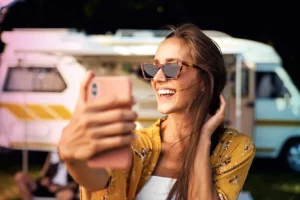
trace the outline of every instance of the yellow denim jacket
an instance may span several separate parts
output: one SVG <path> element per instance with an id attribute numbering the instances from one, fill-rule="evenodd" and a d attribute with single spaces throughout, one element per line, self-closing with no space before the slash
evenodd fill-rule
<path id="1" fill-rule="evenodd" d="M 160 130 L 160 126 L 162 119 L 160 119 L 150 127 L 142 129 L 136 131 L 137 139 L 132 143 L 133 157 L 133 164 L 130 170 L 109 170 L 110 180 L 108 187 L 104 190 L 93 192 L 88 192 L 84 187 L 80 186 L 80 200 L 133 200 L 150 177 L 154 169 L 160 154 L 161 149 Z M 255 150 L 255 146 L 253 140 L 249 137 L 240 133 L 233 129 L 226 128 L 225 132 L 222 136 L 211 157 L 211 161 L 213 180 L 219 194 L 220 200 L 236 200 L 242 188 L 247 176 L 249 169 L 254 158 Z"/>

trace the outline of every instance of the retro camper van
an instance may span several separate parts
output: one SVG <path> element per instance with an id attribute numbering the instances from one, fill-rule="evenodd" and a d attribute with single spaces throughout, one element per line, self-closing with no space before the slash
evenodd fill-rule
<path id="1" fill-rule="evenodd" d="M 19 29 L 3 33 L 2 39 L 6 46 L 1 58 L 0 89 L 0 143 L 16 148 L 39 149 L 50 149 L 55 150 L 55 145 L 60 136 L 61 130 L 69 120 L 76 101 L 80 81 L 87 69 L 94 69 L 99 76 L 112 75 L 118 76 L 122 75 L 131 77 L 133 84 L 133 94 L 137 100 L 135 107 L 139 117 L 137 123 L 144 127 L 148 126 L 162 115 L 156 111 L 156 101 L 149 82 L 143 80 L 139 67 L 140 61 L 148 61 L 152 59 L 158 45 L 164 38 L 167 32 L 162 30 L 118 30 L 114 35 L 87 35 L 71 30 L 64 29 L 56 30 L 43 30 Z M 269 158 L 281 158 L 291 170 L 300 172 L 300 93 L 283 67 L 281 58 L 271 46 L 254 41 L 236 38 L 218 31 L 205 31 L 221 48 L 228 71 L 228 83 L 224 91 L 224 95 L 227 101 L 227 116 L 225 124 L 251 136 L 254 140 L 257 148 L 256 157 Z"/>

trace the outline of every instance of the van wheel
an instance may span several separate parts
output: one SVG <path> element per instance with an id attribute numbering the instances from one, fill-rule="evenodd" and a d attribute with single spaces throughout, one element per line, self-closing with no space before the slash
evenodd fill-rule
<path id="1" fill-rule="evenodd" d="M 300 173 L 300 140 L 296 139 L 298 140 L 293 140 L 289 142 L 285 148 L 284 155 L 284 159 L 289 169 L 293 170 L 292 171 Z"/>

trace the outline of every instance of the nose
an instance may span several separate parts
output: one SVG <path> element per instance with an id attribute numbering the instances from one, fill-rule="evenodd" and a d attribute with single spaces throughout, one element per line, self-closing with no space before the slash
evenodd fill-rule
<path id="1" fill-rule="evenodd" d="M 166 78 L 162 70 L 162 69 L 161 67 L 153 78 L 153 81 L 158 82 L 166 81 Z"/>

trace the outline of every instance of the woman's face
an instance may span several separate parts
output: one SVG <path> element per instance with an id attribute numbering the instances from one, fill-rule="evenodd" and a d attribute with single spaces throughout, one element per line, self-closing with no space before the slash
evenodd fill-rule
<path id="1" fill-rule="evenodd" d="M 190 67 L 183 65 L 180 73 L 178 78 L 173 80 L 166 80 L 161 68 L 156 74 L 151 82 L 152 87 L 156 95 L 157 99 L 158 107 L 158 111 L 163 114 L 167 114 L 185 112 L 186 107 L 194 100 L 196 96 L 200 91 L 200 82 L 198 76 L 198 69 Z M 160 64 L 164 64 L 173 60 L 177 60 L 184 61 L 194 64 L 192 59 L 190 56 L 190 48 L 181 40 L 177 38 L 173 37 L 165 40 L 159 46 L 155 55 L 154 62 Z"/>

